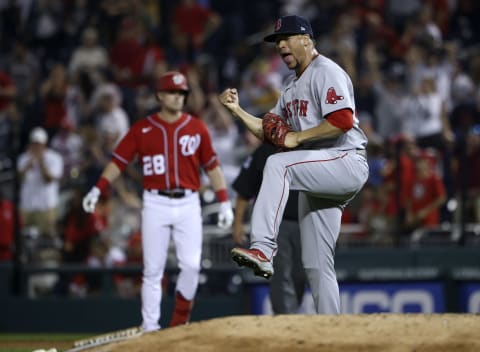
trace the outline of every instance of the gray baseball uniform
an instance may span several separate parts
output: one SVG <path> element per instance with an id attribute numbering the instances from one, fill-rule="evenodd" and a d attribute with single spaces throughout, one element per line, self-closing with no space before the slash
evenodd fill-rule
<path id="1" fill-rule="evenodd" d="M 299 219 L 302 243 L 302 258 L 316 308 L 318 313 L 333 314 L 340 313 L 339 291 L 334 266 L 334 255 L 336 242 L 340 231 L 342 210 L 361 188 L 368 178 L 368 166 L 365 155 L 367 139 L 358 126 L 358 120 L 354 115 L 354 126 L 339 137 L 306 143 L 299 149 L 275 154 L 269 157 L 264 169 L 263 182 L 253 211 L 252 222 L 251 248 L 260 250 L 269 258 L 273 257 L 277 250 L 277 237 L 280 224 L 290 189 L 300 191 L 299 200 Z M 294 76 L 287 81 L 278 102 L 272 111 L 286 119 L 295 131 L 305 130 L 321 124 L 328 114 L 338 110 L 347 108 L 355 112 L 353 85 L 347 73 L 333 61 L 319 54 L 298 78 Z"/>

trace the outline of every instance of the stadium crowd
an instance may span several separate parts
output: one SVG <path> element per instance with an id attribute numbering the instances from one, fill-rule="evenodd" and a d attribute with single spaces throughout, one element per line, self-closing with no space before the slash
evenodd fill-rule
<path id="1" fill-rule="evenodd" d="M 34 263 L 86 263 L 93 267 L 139 263 L 140 171 L 131 165 L 123 178 L 114 183 L 112 193 L 102 199 L 94 215 L 82 211 L 81 200 L 110 158 L 110 153 L 133 122 L 156 110 L 157 104 L 153 94 L 157 78 L 167 70 L 179 70 L 187 75 L 191 89 L 185 109 L 207 122 L 228 183 L 233 182 L 245 157 L 259 144 L 218 102 L 217 94 L 227 86 L 239 87 L 241 103 L 247 111 L 259 115 L 269 110 L 277 100 L 282 82 L 289 72 L 271 46 L 262 42 L 264 34 L 271 31 L 276 16 L 295 13 L 307 17 L 313 25 L 318 52 L 338 62 L 352 77 L 355 89 L 357 116 L 369 138 L 368 153 L 371 177 L 362 192 L 344 213 L 345 230 L 340 242 L 353 238 L 383 245 L 399 245 L 399 239 L 417 233 L 419 229 L 440 229 L 444 223 L 480 223 L 480 4 L 474 0 L 260 0 L 254 2 L 213 0 L 51 0 L 23 1 L 0 1 L 0 234 L 0 260 L 12 260 L 16 227 L 25 244 L 23 261 Z M 71 280 L 69 291 L 81 294 L 83 281 L 81 275 Z M 47 187 L 38 179 L 41 175 L 50 180 Z"/>

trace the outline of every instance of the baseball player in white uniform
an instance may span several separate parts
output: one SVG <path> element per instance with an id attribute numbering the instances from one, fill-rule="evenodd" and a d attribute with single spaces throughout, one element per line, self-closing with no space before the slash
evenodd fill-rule
<path id="1" fill-rule="evenodd" d="M 274 42 L 284 62 L 296 74 L 287 80 L 277 103 L 270 113 L 276 115 L 289 129 L 284 131 L 283 138 L 277 145 L 284 150 L 269 157 L 264 169 L 263 180 L 253 211 L 250 249 L 232 248 L 232 257 L 238 264 L 252 268 L 256 275 L 268 278 L 273 274 L 272 259 L 276 253 L 278 231 L 290 189 L 299 191 L 299 217 L 302 245 L 302 258 L 317 313 L 326 314 L 340 314 L 339 290 L 334 267 L 335 246 L 340 230 L 342 210 L 359 191 L 367 180 L 369 171 L 365 151 L 368 139 L 358 126 L 359 122 L 355 114 L 354 92 L 351 80 L 346 72 L 333 61 L 319 54 L 315 47 L 310 22 L 299 16 L 284 16 L 276 21 L 273 33 L 263 39 L 268 42 Z M 258 138 L 270 140 L 267 136 L 262 119 L 251 115 L 240 107 L 236 89 L 230 87 L 220 94 L 220 101 L 250 129 Z M 277 124 L 274 133 L 283 128 Z"/>
<path id="2" fill-rule="evenodd" d="M 233 220 L 233 212 L 228 198 L 225 180 L 207 128 L 204 122 L 198 118 L 182 111 L 189 88 L 185 75 L 172 71 L 164 74 L 159 80 L 156 94 L 161 106 L 160 111 L 137 121 L 119 143 L 113 153 L 112 159 L 105 168 L 97 183 L 83 199 L 84 211 L 93 212 L 98 198 L 121 173 L 129 163 L 136 157 L 141 164 L 143 172 L 142 244 L 143 254 L 142 308 L 143 330 L 147 332 L 160 329 L 160 306 L 162 294 L 161 283 L 165 267 L 170 238 L 174 240 L 180 271 L 176 287 L 176 300 L 170 327 L 188 322 L 199 278 L 202 242 L 202 217 L 198 190 L 200 186 L 200 167 L 206 171 L 219 203 L 218 225 L 222 227 L 230 227 Z"/>

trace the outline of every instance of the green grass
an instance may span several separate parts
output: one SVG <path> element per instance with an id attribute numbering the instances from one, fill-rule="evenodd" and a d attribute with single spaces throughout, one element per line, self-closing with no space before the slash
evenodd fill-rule
<path id="1" fill-rule="evenodd" d="M 43 333 L 0 333 L 0 352 L 31 352 L 36 349 L 43 349 L 56 348 L 58 352 L 67 350 L 72 347 L 74 341 L 86 338 L 96 334 L 59 334 L 51 333 L 53 334 Z"/>
<path id="2" fill-rule="evenodd" d="M 83 334 L 74 334 L 64 333 L 66 334 L 60 333 L 56 334 L 42 333 L 0 333 L 0 343 L 6 341 L 26 341 L 30 340 L 43 341 L 72 341 L 86 338 L 93 335 L 97 335 L 99 333 Z"/>

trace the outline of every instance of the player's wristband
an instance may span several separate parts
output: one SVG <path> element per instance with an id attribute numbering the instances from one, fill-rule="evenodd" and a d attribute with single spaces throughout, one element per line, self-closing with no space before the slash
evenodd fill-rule
<path id="1" fill-rule="evenodd" d="M 216 196 L 218 202 L 224 202 L 228 201 L 228 193 L 226 189 L 222 189 L 215 192 Z"/>
<path id="2" fill-rule="evenodd" d="M 96 187 L 100 190 L 101 194 L 103 194 L 107 193 L 109 188 L 110 184 L 109 180 L 104 177 L 100 177 L 96 185 Z"/>

